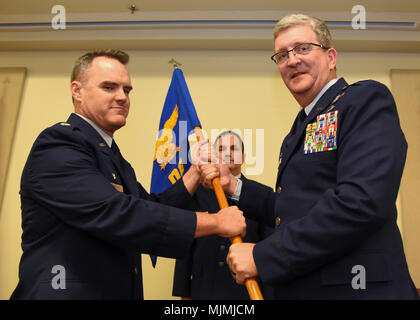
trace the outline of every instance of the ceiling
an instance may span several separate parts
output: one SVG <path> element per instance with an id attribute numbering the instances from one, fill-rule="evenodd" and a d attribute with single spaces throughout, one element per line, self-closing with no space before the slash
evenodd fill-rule
<path id="1" fill-rule="evenodd" d="M 135 5 L 142 11 L 350 11 L 354 5 L 361 5 L 365 6 L 368 12 L 415 12 L 420 13 L 420 1 L 416 0 L 367 0 L 343 1 L 319 0 L 315 1 L 307 0 L 301 1 L 297 0 L 291 1 L 267 0 L 195 0 L 129 0 L 125 1 L 105 0 L 63 0 L 59 1 L 53 0 L 39 0 L 35 1 L 25 0 L 14 0 L 12 1 L 3 1 L 0 5 L 0 14 L 37 14 L 49 12 L 53 6 L 59 4 L 64 6 L 68 12 L 121 12 L 126 11 L 131 4 Z"/>
<path id="2" fill-rule="evenodd" d="M 338 1 L 324 0 L 313 1 L 245 0 L 141 0 L 116 1 L 112 0 L 63 0 L 59 2 L 55 0 L 19 0 L 7 1 L 3 0 L 0 4 L 0 50 L 67 50 L 90 49 L 112 45 L 123 49 L 180 50 L 272 50 L 272 29 L 277 20 L 288 13 L 301 12 L 319 17 L 327 21 L 334 39 L 334 45 L 337 49 L 349 51 L 367 51 L 420 52 L 420 0 L 342 0 Z M 64 7 L 66 12 L 66 30 L 52 30 L 51 23 L 54 16 L 50 10 L 58 3 Z M 359 12 L 352 13 L 352 8 L 357 5 L 362 6 L 366 9 L 367 29 L 354 30 L 351 24 L 352 20 Z M 128 8 L 132 5 L 136 5 L 134 13 Z"/>

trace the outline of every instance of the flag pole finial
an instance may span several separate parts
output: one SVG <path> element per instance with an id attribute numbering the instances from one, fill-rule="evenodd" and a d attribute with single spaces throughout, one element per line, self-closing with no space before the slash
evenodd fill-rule
<path id="1" fill-rule="evenodd" d="M 172 58 L 168 63 L 173 65 L 174 69 L 180 67 L 178 66 L 182 66 L 183 65 Z"/>

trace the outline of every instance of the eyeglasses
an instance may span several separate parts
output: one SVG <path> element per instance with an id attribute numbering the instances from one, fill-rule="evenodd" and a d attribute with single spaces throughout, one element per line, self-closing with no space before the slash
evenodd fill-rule
<path id="1" fill-rule="evenodd" d="M 321 44 L 309 43 L 303 43 L 297 45 L 293 48 L 289 50 L 284 50 L 276 52 L 271 58 L 276 64 L 281 64 L 285 62 L 289 57 L 289 52 L 293 52 L 294 55 L 305 55 L 309 54 L 312 50 L 314 45 L 323 49 L 329 49 L 329 48 Z"/>

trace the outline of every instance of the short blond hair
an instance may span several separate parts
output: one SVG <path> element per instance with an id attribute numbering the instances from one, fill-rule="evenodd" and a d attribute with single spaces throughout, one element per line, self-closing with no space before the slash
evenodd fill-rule
<path id="1" fill-rule="evenodd" d="M 328 28 L 324 21 L 315 17 L 309 16 L 302 14 L 291 14 L 282 18 L 276 25 L 274 29 L 274 39 L 276 39 L 281 31 L 285 30 L 291 27 L 299 25 L 310 25 L 317 36 L 319 43 L 329 48 L 331 47 L 331 43 L 332 39 Z"/>

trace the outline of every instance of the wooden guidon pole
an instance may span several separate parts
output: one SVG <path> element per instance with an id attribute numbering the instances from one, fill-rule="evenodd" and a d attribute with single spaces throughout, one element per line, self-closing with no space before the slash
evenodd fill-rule
<path id="1" fill-rule="evenodd" d="M 258 283 L 255 278 L 250 278 L 245 281 L 245 284 L 251 300 L 264 300 L 260 289 Z M 217 177 L 212 180 L 212 185 L 220 207 L 221 209 L 225 208 L 229 206 L 225 194 L 221 185 L 219 177 Z M 196 127 L 194 130 L 198 141 L 202 140 L 203 138 L 202 132 L 200 127 Z M 230 239 L 233 244 L 242 243 L 242 239 L 239 235 Z"/>

